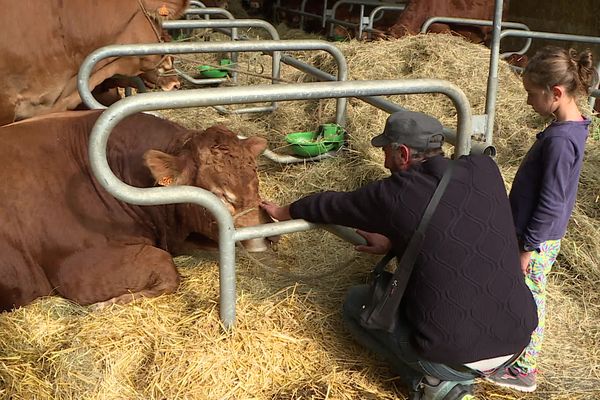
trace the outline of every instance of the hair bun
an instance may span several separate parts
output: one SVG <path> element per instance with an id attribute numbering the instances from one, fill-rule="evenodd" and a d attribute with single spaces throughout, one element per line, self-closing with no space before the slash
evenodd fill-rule
<path id="1" fill-rule="evenodd" d="M 589 49 L 586 49 L 574 57 L 579 67 L 588 68 L 593 68 L 593 64 L 592 53 Z"/>

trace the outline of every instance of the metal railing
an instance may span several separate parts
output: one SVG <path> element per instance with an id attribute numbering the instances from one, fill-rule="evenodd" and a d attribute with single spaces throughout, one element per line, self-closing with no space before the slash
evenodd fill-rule
<path id="1" fill-rule="evenodd" d="M 203 7 L 201 8 L 190 8 L 185 11 L 186 20 L 175 20 L 171 21 L 167 20 L 162 22 L 161 26 L 165 29 L 181 29 L 189 32 L 193 29 L 205 28 L 198 22 L 205 22 L 210 21 L 209 18 L 212 15 L 219 15 L 224 17 L 230 21 L 235 21 L 235 17 L 227 10 L 221 8 L 207 7 Z M 229 35 L 232 40 L 237 40 L 238 38 L 237 26 L 231 26 L 229 31 L 221 31 L 221 32 Z M 220 83 L 226 80 L 226 78 L 214 78 L 210 80 L 205 80 L 202 84 Z M 194 15 L 202 15 L 206 17 L 205 21 L 189 20 L 187 18 Z M 238 53 L 233 51 L 230 55 L 231 61 L 236 65 L 238 61 Z M 237 72 L 232 71 L 231 76 L 232 81 L 237 83 Z M 216 26 L 212 27 L 206 27 L 206 29 L 213 29 L 222 28 L 222 26 Z M 182 77 L 186 80 L 186 76 Z M 183 21 L 189 21 L 187 23 Z"/>
<path id="2" fill-rule="evenodd" d="M 361 36 L 363 31 L 364 31 L 370 34 L 378 31 L 374 28 L 373 24 L 376 19 L 375 17 L 378 13 L 382 13 L 386 11 L 403 12 L 407 5 L 385 5 L 383 6 L 379 6 L 373 9 L 370 14 L 367 26 L 363 28 L 361 23 Z"/>
<path id="3" fill-rule="evenodd" d="M 486 20 L 464 18 L 444 17 L 433 17 L 426 20 L 421 27 L 420 33 L 426 33 L 430 27 L 432 25 L 436 23 L 446 23 L 471 26 L 493 26 L 494 21 Z M 506 58 L 514 54 L 518 54 L 521 55 L 526 53 L 529 49 L 532 42 L 532 38 L 527 38 L 523 48 L 515 52 L 507 52 L 500 55 L 501 57 Z M 530 31 L 529 27 L 525 24 L 513 22 L 501 22 L 501 28 L 518 29 L 526 31 Z"/>
<path id="4" fill-rule="evenodd" d="M 89 156 L 92 172 L 104 189 L 121 201 L 138 205 L 156 205 L 186 203 L 193 203 L 205 208 L 215 217 L 219 227 L 220 303 L 220 316 L 226 329 L 232 327 L 235 321 L 236 286 L 235 269 L 235 242 L 239 241 L 313 229 L 319 226 L 302 220 L 295 220 L 235 229 L 231 213 L 213 193 L 197 187 L 187 186 L 142 188 L 134 187 L 123 182 L 112 172 L 107 159 L 107 144 L 110 133 L 118 123 L 128 116 L 140 112 L 172 108 L 181 108 L 211 106 L 217 104 L 235 104 L 262 101 L 280 101 L 356 97 L 380 95 L 439 93 L 449 96 L 457 110 L 458 126 L 458 145 L 456 151 L 457 156 L 469 153 L 471 126 L 471 109 L 466 95 L 455 85 L 446 81 L 431 79 L 323 82 L 281 85 L 261 85 L 250 87 L 232 87 L 197 89 L 175 92 L 153 92 L 125 98 L 112 105 L 101 114 L 92 129 L 89 145 Z M 360 243 L 365 243 L 355 233 L 341 228 L 344 239 Z"/>
<path id="5" fill-rule="evenodd" d="M 491 145 L 493 134 L 495 114 L 495 109 L 497 100 L 498 78 L 498 73 L 500 53 L 500 43 L 503 38 L 510 37 L 533 39 L 542 39 L 551 40 L 580 42 L 600 44 L 600 37 L 544 32 L 515 30 L 511 29 L 501 31 L 501 25 L 503 5 L 503 0 L 496 0 L 494 16 L 494 24 L 489 71 L 486 96 L 485 117 L 485 143 Z"/>
<path id="6" fill-rule="evenodd" d="M 228 51 L 244 52 L 251 51 L 263 51 L 272 53 L 274 60 L 274 76 L 279 77 L 280 58 L 275 59 L 279 52 L 285 50 L 295 51 L 304 50 L 320 50 L 328 52 L 333 56 L 338 68 L 337 80 L 344 82 L 347 78 L 347 64 L 343 53 L 333 44 L 325 41 L 311 40 L 289 40 L 285 41 L 206 42 L 170 43 L 127 45 L 112 45 L 103 47 L 92 52 L 83 62 L 80 68 L 77 80 L 79 93 L 85 105 L 90 108 L 106 108 L 93 97 L 89 85 L 89 79 L 95 66 L 100 60 L 117 56 L 136 56 L 164 54 L 209 53 L 209 52 Z M 325 154 L 308 159 L 289 155 L 280 155 L 268 150 L 263 154 L 272 160 L 281 163 L 301 162 L 330 157 L 331 155 Z M 335 121 L 340 127 L 345 125 L 345 114 L 347 99 L 339 96 L 336 102 L 336 110 Z M 235 110 L 239 113 L 265 111 L 265 109 L 274 110 L 276 103 L 269 107 L 253 107 Z M 173 21 L 181 24 L 194 23 L 211 24 L 219 21 Z M 218 111 L 227 109 L 217 106 Z M 233 24 L 241 21 L 227 21 Z M 263 25 L 268 23 L 259 20 Z M 274 79 L 274 83 L 279 82 Z"/>
<path id="7" fill-rule="evenodd" d="M 374 0 L 339 0 L 335 2 L 330 11 L 331 15 L 326 18 L 326 23 L 329 23 L 329 37 L 333 37 L 335 25 L 339 25 L 354 28 L 358 28 L 358 33 L 357 37 L 359 41 L 362 36 L 363 28 L 364 25 L 370 25 L 372 26 L 374 17 L 376 13 L 371 12 L 368 17 L 364 16 L 365 6 L 379 6 L 379 11 L 394 9 L 395 10 L 404 10 L 407 5 L 398 5 L 384 4 L 380 1 Z M 359 16 L 359 21 L 358 23 L 335 19 L 337 10 L 342 4 L 357 5 L 360 7 Z M 366 18 L 369 20 L 365 23 Z M 380 8 L 385 6 L 386 8 Z M 387 8 L 388 7 L 394 7 L 392 8 Z"/>

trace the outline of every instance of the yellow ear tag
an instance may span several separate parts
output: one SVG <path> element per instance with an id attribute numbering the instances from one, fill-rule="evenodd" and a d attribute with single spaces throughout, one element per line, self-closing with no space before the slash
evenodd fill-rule
<path id="1" fill-rule="evenodd" d="M 162 16 L 163 17 L 168 17 L 169 15 L 169 10 L 165 4 L 163 4 L 158 10 L 158 14 Z"/>
<path id="2" fill-rule="evenodd" d="M 162 177 L 158 182 L 159 185 L 164 186 L 168 186 L 172 184 L 173 182 L 173 177 L 169 176 L 164 176 L 166 177 Z"/>

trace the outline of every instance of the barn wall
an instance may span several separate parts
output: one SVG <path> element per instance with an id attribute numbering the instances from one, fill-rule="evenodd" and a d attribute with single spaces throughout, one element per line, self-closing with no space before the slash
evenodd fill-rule
<path id="1" fill-rule="evenodd" d="M 511 0 L 509 6 L 509 11 L 507 20 L 527 24 L 531 30 L 600 37 L 600 0 Z M 534 40 L 529 54 L 533 53 L 539 47 L 549 44 L 574 48 L 578 50 L 582 50 L 587 47 L 591 48 L 596 61 L 600 61 L 600 45 L 594 45 L 583 43 L 556 41 Z M 512 49 L 518 47 L 514 41 L 507 38 L 506 45 Z"/>

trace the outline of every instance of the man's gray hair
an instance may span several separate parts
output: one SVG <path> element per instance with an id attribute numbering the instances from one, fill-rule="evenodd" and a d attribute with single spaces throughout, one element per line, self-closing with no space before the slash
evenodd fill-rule
<path id="1" fill-rule="evenodd" d="M 440 155 L 444 156 L 444 151 L 440 148 L 429 149 L 425 150 L 418 150 L 409 146 L 407 146 L 411 151 L 411 159 L 426 159 L 435 156 Z M 397 149 L 404 144 L 400 143 L 393 142 L 389 144 L 393 150 L 397 150 Z"/>

